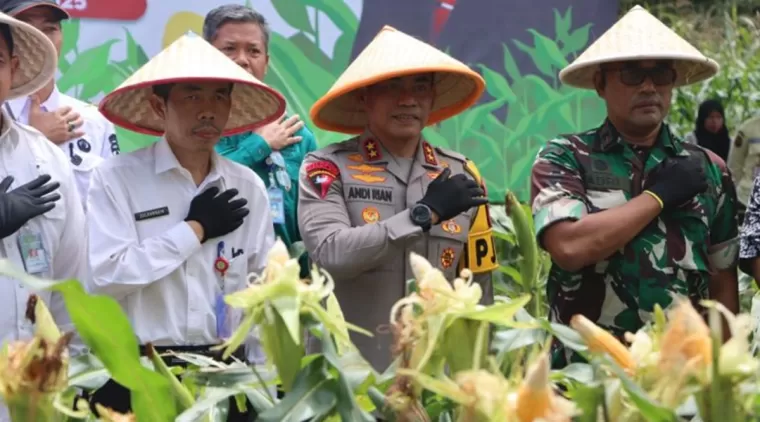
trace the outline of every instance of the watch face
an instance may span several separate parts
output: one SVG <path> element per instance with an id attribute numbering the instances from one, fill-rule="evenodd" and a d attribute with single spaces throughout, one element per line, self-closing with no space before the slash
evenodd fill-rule
<path id="1" fill-rule="evenodd" d="M 427 206 L 423 205 L 416 205 L 412 210 L 412 214 L 415 219 L 420 221 L 424 222 L 431 218 L 431 211 Z"/>

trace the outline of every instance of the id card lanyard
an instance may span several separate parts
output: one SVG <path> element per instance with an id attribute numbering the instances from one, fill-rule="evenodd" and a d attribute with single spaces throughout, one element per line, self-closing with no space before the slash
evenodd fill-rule
<path id="1" fill-rule="evenodd" d="M 35 230 L 28 220 L 21 228 L 18 232 L 17 239 L 17 244 L 26 272 L 33 275 L 42 275 L 50 272 L 50 262 L 47 250 L 46 250 L 42 234 L 39 230 Z M 30 168 L 30 173 L 35 178 L 42 174 L 41 167 L 40 156 L 37 154 L 33 143 L 21 142 L 19 146 L 24 145 L 28 153 L 32 155 L 33 160 L 28 160 Z"/>
<path id="2" fill-rule="evenodd" d="M 268 177 L 269 175 L 269 182 L 268 195 L 270 203 L 270 215 L 274 224 L 285 224 L 284 195 L 283 191 L 279 186 L 284 186 L 286 190 L 291 189 L 290 180 L 284 167 L 285 164 L 282 156 L 278 151 L 274 151 L 267 160 L 269 168 Z"/>
<path id="3" fill-rule="evenodd" d="M 230 265 L 225 256 L 225 246 L 224 241 L 220 241 L 217 246 L 217 257 L 214 262 L 214 271 L 218 274 L 220 282 L 219 285 L 220 289 L 215 298 L 215 309 L 217 336 L 220 339 L 226 339 L 230 337 L 231 333 L 231 325 L 229 319 L 228 305 L 224 302 L 225 292 L 225 277 Z"/>

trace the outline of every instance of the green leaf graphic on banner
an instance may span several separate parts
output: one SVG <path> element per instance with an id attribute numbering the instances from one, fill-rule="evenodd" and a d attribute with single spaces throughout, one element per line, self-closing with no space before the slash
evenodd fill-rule
<path id="1" fill-rule="evenodd" d="M 61 22 L 61 27 L 63 39 L 61 49 L 59 61 L 59 70 L 64 74 L 70 67 L 70 63 L 66 57 L 71 52 L 76 51 L 77 44 L 79 40 L 80 28 L 80 23 L 79 19 L 72 19 L 70 20 L 65 20 Z"/>
<path id="2" fill-rule="evenodd" d="M 302 0 L 305 5 L 313 7 L 322 13 L 326 14 L 333 23 L 345 34 L 350 34 L 355 37 L 359 22 L 355 14 L 344 1 L 306 0 Z"/>
<path id="3" fill-rule="evenodd" d="M 102 73 L 106 71 L 106 67 L 109 61 L 110 52 L 111 46 L 119 40 L 113 39 L 100 45 L 82 52 L 78 55 L 67 72 L 63 74 L 57 82 L 60 91 L 66 92 L 73 87 L 86 83 L 89 81 L 99 78 Z"/>
<path id="4" fill-rule="evenodd" d="M 127 48 L 127 61 L 131 67 L 131 71 L 135 71 L 143 65 L 148 62 L 148 58 L 143 48 L 138 44 L 136 42 L 127 28 L 124 28 L 126 34 Z"/>
<path id="5" fill-rule="evenodd" d="M 307 12 L 306 5 L 299 0 L 272 0 L 272 4 L 278 13 L 285 21 L 289 25 L 299 30 L 311 34 L 315 33 Z"/>

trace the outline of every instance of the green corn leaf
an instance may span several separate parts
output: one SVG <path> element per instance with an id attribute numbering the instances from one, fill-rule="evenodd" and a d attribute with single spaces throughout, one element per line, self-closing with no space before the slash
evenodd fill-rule
<path id="1" fill-rule="evenodd" d="M 315 33 L 307 12 L 306 6 L 301 0 L 272 0 L 272 5 L 283 20 L 289 25 L 300 31 L 301 31 L 311 34 Z"/>

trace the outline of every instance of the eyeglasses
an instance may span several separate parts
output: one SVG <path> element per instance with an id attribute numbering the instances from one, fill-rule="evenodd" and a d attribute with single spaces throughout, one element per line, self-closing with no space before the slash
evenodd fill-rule
<path id="1" fill-rule="evenodd" d="M 654 85 L 661 86 L 665 86 L 673 84 L 677 77 L 676 71 L 672 68 L 666 67 L 643 68 L 639 67 L 625 67 L 616 69 L 612 68 L 605 69 L 607 70 L 618 70 L 620 74 L 620 79 L 622 83 L 628 86 L 637 86 L 643 83 L 647 78 L 651 79 Z"/>

